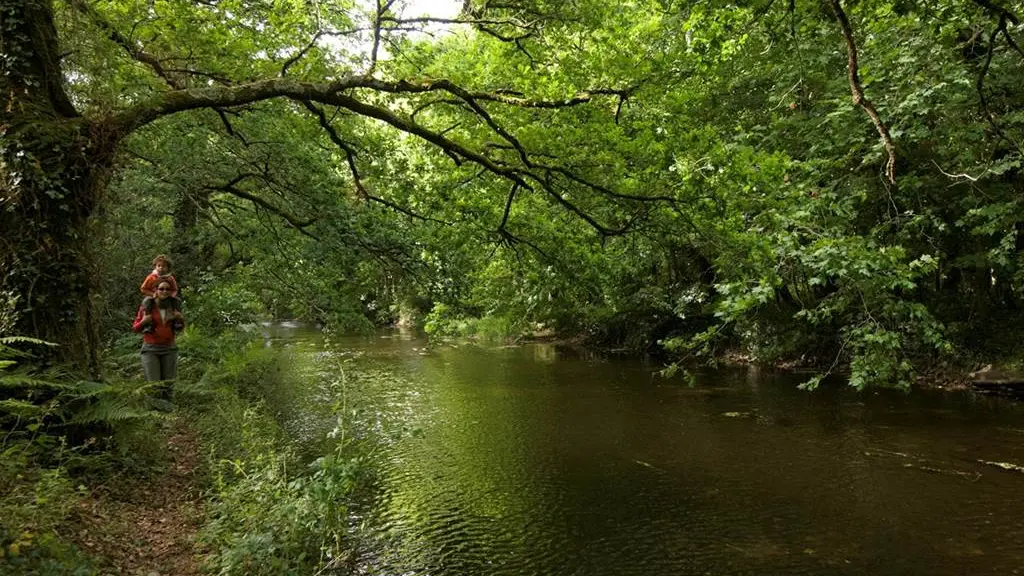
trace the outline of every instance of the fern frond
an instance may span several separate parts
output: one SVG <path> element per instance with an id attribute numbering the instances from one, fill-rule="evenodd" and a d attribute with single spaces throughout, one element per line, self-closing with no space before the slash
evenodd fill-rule
<path id="1" fill-rule="evenodd" d="M 127 381 L 120 384 L 119 388 L 121 392 L 138 398 L 154 394 L 159 391 L 168 386 L 168 382 L 158 381 Z"/>
<path id="2" fill-rule="evenodd" d="M 14 373 L 0 376 L 0 389 L 6 390 L 25 389 L 39 389 L 62 390 L 72 388 L 68 384 L 57 382 L 47 379 L 40 378 L 26 374 L 20 374 Z"/>
<path id="3" fill-rule="evenodd" d="M 33 403 L 15 399 L 0 400 L 0 413 L 6 413 L 21 417 L 36 415 L 44 409 L 42 407 Z"/>
<path id="4" fill-rule="evenodd" d="M 131 420 L 156 420 L 165 419 L 169 416 L 154 411 L 143 409 L 133 405 L 124 398 L 105 399 L 93 403 L 77 411 L 64 425 L 109 424 Z"/>
<path id="5" fill-rule="evenodd" d="M 112 387 L 108 384 L 99 382 L 85 381 L 77 381 L 69 391 L 68 397 L 65 401 L 76 401 L 87 400 L 99 397 L 108 394 L 112 391 Z"/>
<path id="6" fill-rule="evenodd" d="M 129 381 L 119 382 L 115 384 L 89 381 L 77 381 L 74 386 L 71 393 L 74 400 L 90 399 L 108 396 L 112 397 L 123 396 L 141 398 L 153 393 L 166 383 L 161 382 Z"/>
<path id="7" fill-rule="evenodd" d="M 56 347 L 58 344 L 26 336 L 5 336 L 0 338 L 0 345 L 7 346 L 11 346 L 17 344 L 26 344 L 43 345 L 51 347 Z"/>
<path id="8" fill-rule="evenodd" d="M 1 345 L 0 346 L 0 357 L 8 360 L 17 359 L 30 359 L 34 356 L 29 352 Z"/>

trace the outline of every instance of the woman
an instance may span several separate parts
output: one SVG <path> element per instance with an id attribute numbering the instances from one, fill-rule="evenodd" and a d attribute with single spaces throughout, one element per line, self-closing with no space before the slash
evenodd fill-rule
<path id="1" fill-rule="evenodd" d="M 172 308 L 172 285 L 166 281 L 161 281 L 157 286 L 155 293 L 155 304 L 151 313 L 147 313 L 145 306 L 140 306 L 132 328 L 136 332 L 142 332 L 148 326 L 152 326 L 153 330 L 143 333 L 143 344 L 140 355 L 143 370 L 147 381 L 172 380 L 176 378 L 177 354 L 175 336 L 184 326 L 184 319 L 181 312 Z"/>

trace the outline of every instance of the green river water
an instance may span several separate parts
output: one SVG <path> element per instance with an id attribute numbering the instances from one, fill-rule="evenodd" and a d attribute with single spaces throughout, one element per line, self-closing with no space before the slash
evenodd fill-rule
<path id="1" fill-rule="evenodd" d="M 1024 472 L 1011 467 L 1024 465 L 1024 404 L 970 393 L 875 391 L 860 393 L 835 383 L 810 394 L 794 389 L 802 377 L 743 368 L 703 372 L 694 384 L 652 376 L 658 365 L 590 355 L 540 344 L 501 348 L 428 344 L 424 339 L 395 332 L 373 336 L 324 339 L 315 331 L 278 324 L 270 328 L 268 345 L 285 346 L 303 369 L 288 421 L 294 438 L 312 443 L 334 424 L 327 406 L 360 405 L 358 430 L 376 442 L 379 485 L 371 501 L 352 521 L 359 540 L 358 573 L 385 576 L 562 576 L 782 574 L 948 575 L 1024 574 Z"/>

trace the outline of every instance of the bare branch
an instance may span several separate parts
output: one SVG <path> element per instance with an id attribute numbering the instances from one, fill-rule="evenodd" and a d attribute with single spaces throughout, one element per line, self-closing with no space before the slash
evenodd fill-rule
<path id="1" fill-rule="evenodd" d="M 895 184 L 895 166 L 896 162 L 895 147 L 888 129 L 882 121 L 872 102 L 866 98 L 859 78 L 856 46 L 849 21 L 838 0 L 830 0 L 831 6 L 842 31 L 847 46 L 848 64 L 848 76 L 854 105 L 860 105 L 871 119 L 879 133 L 888 156 L 885 168 L 885 176 L 891 184 Z"/>
<path id="2" fill-rule="evenodd" d="M 385 22 L 395 23 L 400 25 L 417 24 L 458 24 L 481 25 L 506 25 L 519 28 L 530 29 L 538 22 L 520 22 L 515 20 L 507 19 L 467 18 L 442 18 L 427 16 L 408 18 L 401 18 L 393 16 L 384 16 L 380 19 Z"/>
<path id="3" fill-rule="evenodd" d="M 605 227 L 552 187 L 552 182 L 541 174 L 529 173 L 533 165 L 526 151 L 513 135 L 499 125 L 480 104 L 478 100 L 502 103 L 507 105 L 531 108 L 555 108 L 580 104 L 600 95 L 628 96 L 631 90 L 600 89 L 584 93 L 565 101 L 537 101 L 524 98 L 508 91 L 488 92 L 470 92 L 445 79 L 418 81 L 382 81 L 363 75 L 352 75 L 329 82 L 320 83 L 295 81 L 289 78 L 275 78 L 229 86 L 212 86 L 165 92 L 124 111 L 113 118 L 124 135 L 163 116 L 194 109 L 238 106 L 278 97 L 337 106 L 362 116 L 379 120 L 433 144 L 459 164 L 465 159 L 473 161 L 492 173 L 531 191 L 537 186 L 558 203 L 583 220 L 604 237 L 625 233 L 625 229 Z M 354 88 L 370 89 L 377 93 L 414 94 L 443 91 L 457 96 L 469 106 L 475 115 L 516 149 L 524 166 L 519 168 L 503 164 L 450 138 L 443 133 L 428 129 L 382 106 L 368 104 L 345 93 Z"/>
<path id="4" fill-rule="evenodd" d="M 675 205 L 679 200 L 669 196 L 646 196 L 627 194 L 617 192 L 605 187 L 586 180 L 563 167 L 551 166 L 543 166 L 544 169 L 561 175 L 572 181 L 594 190 L 609 197 L 637 202 L 664 202 Z"/>
<path id="5" fill-rule="evenodd" d="M 386 109 L 364 103 L 346 95 L 336 94 L 330 103 L 340 105 L 361 115 L 383 121 L 402 131 L 417 136 L 449 153 L 466 158 L 482 166 L 491 172 L 523 187 L 530 190 L 535 189 L 523 177 L 529 177 L 537 182 L 545 192 L 558 203 L 585 221 L 602 236 L 612 236 L 622 234 L 626 230 L 605 227 L 555 190 L 539 176 L 498 164 L 483 154 L 456 142 L 444 136 L 398 116 Z"/>
<path id="6" fill-rule="evenodd" d="M 988 172 L 988 168 L 976 177 L 966 173 L 955 174 L 946 172 L 935 160 L 932 160 L 933 165 L 937 168 L 940 173 L 949 178 L 956 179 L 965 179 L 971 182 L 976 182 Z"/>
<path id="7" fill-rule="evenodd" d="M 508 105 L 525 108 L 546 108 L 550 109 L 570 107 L 591 102 L 595 96 L 616 96 L 620 98 L 629 98 L 638 87 L 634 86 L 622 89 L 598 88 L 584 91 L 563 100 L 533 100 L 522 97 L 519 93 L 508 90 L 500 90 L 491 92 L 467 91 L 445 79 L 424 80 L 416 83 L 405 80 L 390 82 L 368 79 L 357 87 L 368 88 L 381 92 L 394 93 L 421 93 L 437 91 L 444 91 L 455 94 L 455 90 L 463 92 L 475 100 L 499 102 Z"/>
<path id="8" fill-rule="evenodd" d="M 499 236 L 499 240 L 498 245 L 503 245 L 512 249 L 516 254 L 518 259 L 519 253 L 516 246 L 521 243 L 531 248 L 547 260 L 553 260 L 550 256 L 535 244 L 524 238 L 513 234 L 505 228 L 500 228 L 497 232 Z M 496 250 L 498 246 L 495 247 Z"/>
<path id="9" fill-rule="evenodd" d="M 302 220 L 286 211 L 255 195 L 240 189 L 237 185 L 242 181 L 246 179 L 259 176 L 248 173 L 244 173 L 237 176 L 227 183 L 222 185 L 206 187 L 211 190 L 225 192 L 242 199 L 248 200 L 255 205 L 282 218 L 299 231 L 306 235 L 319 240 L 316 236 L 303 229 L 318 221 L 316 217 Z"/>
<path id="10" fill-rule="evenodd" d="M 500 231 L 505 229 L 509 219 L 511 208 L 517 192 L 520 187 L 518 183 L 514 183 L 506 201 L 502 220 L 497 229 Z"/>
<path id="11" fill-rule="evenodd" d="M 215 108 L 215 110 L 222 122 L 228 134 L 233 137 L 237 138 L 241 141 L 243 145 L 248 146 L 245 138 L 233 128 L 227 116 L 227 112 L 222 108 Z"/>
<path id="12" fill-rule="evenodd" d="M 379 0 L 376 0 L 376 11 L 374 19 L 373 38 L 373 43 L 371 51 L 371 61 L 367 75 L 374 73 L 378 58 L 378 52 L 380 47 L 382 28 L 382 20 L 386 12 L 390 10 L 396 0 L 388 0 L 383 3 Z"/>
<path id="13" fill-rule="evenodd" d="M 417 115 L 424 110 L 436 104 L 446 104 L 460 107 L 467 111 L 472 111 L 463 101 L 449 98 L 447 99 L 440 99 L 430 100 L 415 107 L 410 114 L 410 118 L 415 121 Z"/>
<path id="14" fill-rule="evenodd" d="M 215 81 L 223 85 L 229 85 L 233 83 L 231 79 L 219 74 L 184 68 L 174 68 L 166 67 L 162 70 L 169 74 L 181 74 L 189 76 L 197 76 Z M 164 60 L 166 63 L 175 59 L 173 59 L 169 58 Z"/>
<path id="15" fill-rule="evenodd" d="M 978 5 L 993 13 L 1015 25 L 1019 24 L 1019 19 L 1013 12 L 988 0 L 972 0 Z"/>
<path id="16" fill-rule="evenodd" d="M 294 81 L 288 78 L 271 78 L 237 85 L 172 90 L 155 96 L 128 109 L 117 116 L 117 122 L 125 132 L 129 132 L 164 116 L 192 109 L 235 106 L 278 97 L 287 97 L 299 100 L 310 100 L 329 104 L 341 92 L 356 88 L 365 88 L 379 92 L 397 94 L 413 94 L 440 91 L 459 91 L 476 100 L 499 102 L 508 105 L 527 108 L 561 108 L 583 104 L 600 95 L 614 95 L 626 98 L 636 88 L 618 89 L 597 89 L 584 92 L 565 100 L 557 101 L 532 100 L 512 95 L 507 92 L 469 92 L 444 79 L 438 79 L 413 82 L 405 80 L 393 81 L 377 80 L 365 75 L 351 75 L 329 82 L 318 83 Z"/>
<path id="17" fill-rule="evenodd" d="M 532 36 L 532 32 L 514 36 L 510 36 L 503 34 L 488 26 L 481 25 L 477 26 L 478 30 L 500 41 L 510 43 L 516 43 L 518 47 L 520 42 Z"/>
<path id="18" fill-rule="evenodd" d="M 1006 32 L 1006 24 L 1007 20 L 1004 14 L 999 14 L 998 23 L 990 35 L 989 44 L 985 59 L 976 81 L 976 88 L 979 98 L 979 102 L 983 115 L 992 128 L 997 137 L 1005 141 L 1012 146 L 1020 151 L 1020 144 L 1014 141 L 1005 133 L 993 114 L 990 110 L 984 88 L 984 81 L 988 73 L 993 56 L 997 38 L 1001 30 L 1009 40 L 1009 36 Z"/>
<path id="19" fill-rule="evenodd" d="M 1012 12 L 987 0 L 974 0 L 974 2 L 985 8 L 997 16 L 998 23 L 996 31 L 991 37 L 991 42 L 995 43 L 995 34 L 1001 31 L 1006 39 L 1008 45 L 1024 58 L 1024 51 L 1012 36 L 1007 26 L 1007 22 L 1011 23 L 1016 26 L 1020 23 L 1018 17 Z"/>

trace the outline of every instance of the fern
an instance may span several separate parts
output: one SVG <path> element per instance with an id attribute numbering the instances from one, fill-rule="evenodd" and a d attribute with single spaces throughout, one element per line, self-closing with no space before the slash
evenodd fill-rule
<path id="1" fill-rule="evenodd" d="M 38 339 L 18 336 L 0 337 L 0 428 L 19 429 L 26 426 L 60 429 L 62 434 L 69 430 L 80 432 L 79 436 L 86 437 L 98 431 L 94 428 L 116 433 L 137 430 L 140 423 L 154 422 L 167 417 L 152 409 L 154 392 L 165 383 L 126 381 L 115 384 L 75 380 L 70 372 L 56 366 L 44 371 L 35 370 L 31 363 L 32 354 L 15 347 L 27 345 L 53 345 Z"/>
<path id="2" fill-rule="evenodd" d="M 36 416 L 42 412 L 43 407 L 27 401 L 14 399 L 5 399 L 0 401 L 0 413 L 6 413 L 18 417 L 23 417 Z"/>
<path id="3" fill-rule="evenodd" d="M 68 426 L 77 426 L 97 424 L 109 425 L 134 420 L 152 420 L 167 419 L 166 415 L 143 408 L 123 396 L 111 396 L 100 401 L 92 403 L 77 411 L 63 425 Z"/>
<path id="4" fill-rule="evenodd" d="M 89 381 L 79 381 L 74 386 L 71 393 L 76 400 L 80 400 L 110 396 L 128 396 L 141 399 L 158 391 L 165 386 L 166 382 L 144 382 L 132 381 L 120 382 L 116 385 L 105 383 Z"/>
<path id="5" fill-rule="evenodd" d="M 34 377 L 26 373 L 24 374 L 15 373 L 7 375 L 0 376 L 0 389 L 13 390 L 24 389 L 47 390 L 64 390 L 70 388 L 68 384 L 57 382 L 51 380 Z"/>
<path id="6" fill-rule="evenodd" d="M 0 346 L 9 347 L 18 344 L 27 344 L 42 345 L 56 348 L 57 344 L 34 338 L 25 336 L 5 336 L 0 338 Z"/>

